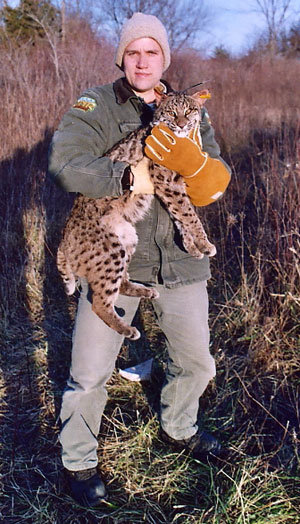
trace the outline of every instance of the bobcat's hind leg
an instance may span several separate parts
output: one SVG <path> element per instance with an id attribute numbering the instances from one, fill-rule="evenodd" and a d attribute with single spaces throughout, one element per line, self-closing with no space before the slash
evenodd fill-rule
<path id="1" fill-rule="evenodd" d="M 57 258 L 57 267 L 60 273 L 64 283 L 67 295 L 71 295 L 75 292 L 76 286 L 76 280 L 74 272 L 72 270 L 70 265 L 67 260 L 63 251 L 59 248 L 58 247 Z"/>
<path id="2" fill-rule="evenodd" d="M 129 281 L 126 277 L 121 283 L 120 290 L 120 294 L 122 294 L 128 296 L 132 296 L 146 298 L 155 299 L 159 297 L 159 295 L 158 291 L 154 288 L 148 288 L 142 285 L 134 283 Z"/>
<path id="3" fill-rule="evenodd" d="M 119 293 L 129 296 L 142 297 L 150 298 L 151 299 L 158 298 L 159 294 L 154 288 L 147 288 L 141 285 L 130 282 L 126 275 L 121 282 L 120 287 L 118 287 L 118 283 L 114 283 L 116 287 L 112 289 L 109 280 L 103 281 L 100 283 L 91 283 L 91 287 L 93 291 L 92 309 L 108 326 L 127 338 L 132 340 L 136 340 L 140 338 L 140 332 L 135 327 L 127 325 L 116 312 L 114 305 Z"/>
<path id="4" fill-rule="evenodd" d="M 155 299 L 159 297 L 158 291 L 154 288 L 144 286 L 130 281 L 127 269 L 125 269 L 121 283 L 120 288 L 120 294 L 127 296 L 132 296 L 144 298 Z"/>
<path id="5" fill-rule="evenodd" d="M 136 340 L 140 338 L 140 333 L 135 327 L 127 325 L 117 314 L 114 308 L 114 304 L 109 303 L 104 299 L 103 301 L 102 297 L 93 294 L 92 306 L 92 310 L 99 316 L 107 326 L 113 329 L 121 335 L 128 338 L 132 340 Z"/>
<path id="6" fill-rule="evenodd" d="M 133 340 L 140 338 L 140 332 L 134 327 L 127 325 L 117 313 L 114 306 L 119 294 L 120 284 L 122 277 L 121 275 L 112 280 L 106 276 L 102 277 L 98 281 L 96 276 L 89 275 L 88 280 L 93 293 L 92 302 L 92 309 L 98 316 L 105 323 L 121 335 L 130 339 Z"/>

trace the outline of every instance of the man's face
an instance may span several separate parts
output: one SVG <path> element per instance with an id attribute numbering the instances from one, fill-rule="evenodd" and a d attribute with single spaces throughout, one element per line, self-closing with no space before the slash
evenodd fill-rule
<path id="1" fill-rule="evenodd" d="M 164 62 L 164 58 L 162 50 L 159 44 L 154 39 L 146 37 L 143 37 L 135 40 L 129 44 L 125 50 L 123 58 L 123 68 L 126 78 L 133 90 L 147 102 L 152 102 L 154 99 L 154 92 L 153 88 L 157 85 L 160 80 L 163 70 Z"/>

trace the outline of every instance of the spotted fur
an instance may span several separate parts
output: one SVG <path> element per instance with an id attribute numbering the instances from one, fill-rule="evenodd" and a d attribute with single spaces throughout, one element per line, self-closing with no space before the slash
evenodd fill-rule
<path id="1" fill-rule="evenodd" d="M 130 282 L 127 270 L 128 265 L 137 245 L 137 237 L 134 224 L 145 216 L 153 199 L 152 195 L 137 195 L 133 197 L 127 190 L 122 196 L 93 199 L 80 195 L 76 199 L 70 215 L 65 227 L 57 255 L 57 265 L 65 284 L 67 294 L 72 294 L 75 290 L 77 277 L 86 277 L 92 291 L 92 307 L 94 312 L 109 326 L 122 335 L 131 339 L 139 339 L 140 333 L 136 328 L 128 325 L 117 315 L 114 306 L 119 293 L 130 296 L 157 298 L 159 293 L 154 289 Z M 150 174 L 156 194 L 164 204 L 173 218 L 181 234 L 184 247 L 193 256 L 200 258 L 205 254 L 211 256 L 215 255 L 215 248 L 208 240 L 201 222 L 187 195 L 183 178 L 176 173 L 156 164 L 150 162 Z M 194 99 L 181 93 L 173 93 L 164 97 L 154 115 L 152 126 L 162 121 L 178 136 L 187 136 L 189 132 L 200 120 L 200 107 Z M 151 130 L 151 125 L 133 132 L 115 146 L 107 155 L 114 161 L 122 161 L 135 166 L 143 157 L 145 139 Z"/>

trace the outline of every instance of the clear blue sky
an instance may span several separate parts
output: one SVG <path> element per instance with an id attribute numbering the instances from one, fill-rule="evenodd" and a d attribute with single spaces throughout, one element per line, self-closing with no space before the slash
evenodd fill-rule
<path id="1" fill-rule="evenodd" d="M 225 2 L 221 0 L 210 0 L 207 4 L 214 12 L 216 17 L 214 27 L 210 26 L 209 30 L 211 34 L 208 44 L 212 49 L 217 45 L 223 45 L 229 51 L 234 54 L 242 53 L 255 39 L 265 27 L 265 17 L 260 13 L 254 12 L 255 1 L 228 0 Z M 289 25 L 300 17 L 300 4 L 299 0 L 291 0 L 290 5 L 288 21 Z"/>
<path id="2" fill-rule="evenodd" d="M 207 39 L 207 48 L 212 51 L 217 46 L 223 45 L 229 51 L 234 54 L 243 53 L 252 43 L 265 26 L 265 20 L 262 14 L 255 13 L 251 10 L 251 6 L 255 5 L 255 0 L 228 0 L 225 2 L 221 0 L 206 0 L 206 4 L 210 9 L 214 11 L 213 20 L 207 27 L 208 38 Z M 290 22 L 300 17 L 300 4 L 299 0 L 291 0 L 290 14 L 291 14 Z M 16 0 L 10 0 L 7 4 L 14 6 L 20 3 Z M 281 0 L 276 0 L 279 4 Z"/>
<path id="3" fill-rule="evenodd" d="M 225 2 L 221 0 L 211 0 L 209 3 L 210 8 L 214 10 L 215 22 L 214 27 L 211 23 L 208 29 L 210 34 L 208 42 L 209 48 L 213 49 L 217 46 L 221 45 L 233 54 L 237 54 L 243 52 L 254 40 L 256 35 L 264 29 L 264 20 L 263 16 L 253 12 L 247 6 L 248 2 L 237 0 L 228 0 Z"/>

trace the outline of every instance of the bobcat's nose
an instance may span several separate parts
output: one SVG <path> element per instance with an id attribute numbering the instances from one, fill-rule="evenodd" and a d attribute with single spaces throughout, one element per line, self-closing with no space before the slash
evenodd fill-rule
<path id="1" fill-rule="evenodd" d="M 176 122 L 178 127 L 182 128 L 180 129 L 184 128 L 188 121 L 188 119 L 184 117 L 179 117 L 181 118 L 178 118 Z"/>

